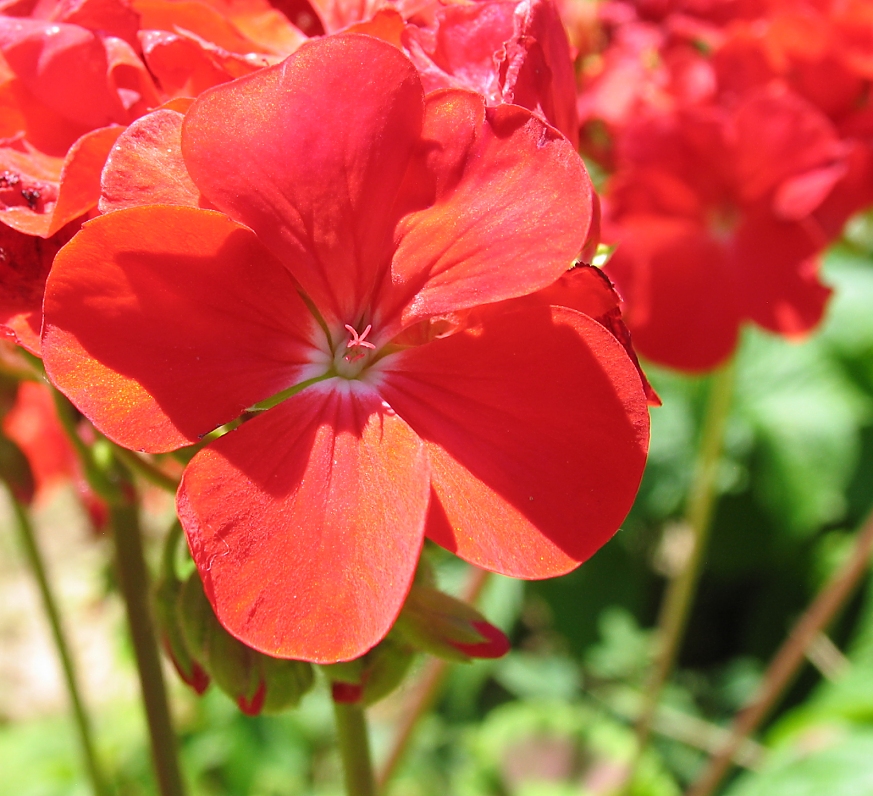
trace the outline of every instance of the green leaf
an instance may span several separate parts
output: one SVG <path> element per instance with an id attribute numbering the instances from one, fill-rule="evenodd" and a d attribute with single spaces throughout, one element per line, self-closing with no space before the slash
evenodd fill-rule
<path id="1" fill-rule="evenodd" d="M 873 792 L 873 732 L 868 731 L 850 733 L 845 728 L 833 727 L 820 727 L 817 733 L 807 733 L 804 744 L 797 744 L 776 754 L 760 772 L 743 776 L 735 785 L 728 790 L 726 796 L 862 796 Z"/>

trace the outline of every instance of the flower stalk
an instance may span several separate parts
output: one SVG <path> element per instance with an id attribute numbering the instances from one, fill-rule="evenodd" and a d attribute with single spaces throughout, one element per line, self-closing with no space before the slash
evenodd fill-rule
<path id="1" fill-rule="evenodd" d="M 754 696 L 735 718 L 726 741 L 712 758 L 697 780 L 689 788 L 686 796 L 708 796 L 716 789 L 731 766 L 737 750 L 762 723 L 793 681 L 811 646 L 851 596 L 864 574 L 868 571 L 873 548 L 873 513 L 870 513 L 858 534 L 853 549 L 797 622 L 787 638 L 771 661 Z"/>
<path id="2" fill-rule="evenodd" d="M 70 700 L 74 720 L 78 734 L 85 767 L 95 796 L 108 796 L 109 792 L 105 775 L 100 766 L 94 743 L 91 724 L 80 693 L 74 660 L 64 630 L 60 614 L 27 509 L 13 495 L 12 504 L 20 540 L 29 566 L 39 589 L 44 608 L 61 665 L 65 683 Z"/>
<path id="3" fill-rule="evenodd" d="M 127 473 L 118 457 L 111 456 L 105 461 L 98 461 L 93 450 L 84 444 L 77 432 L 70 403 L 58 390 L 54 394 L 58 417 L 71 443 L 79 456 L 90 487 L 108 502 L 110 509 L 110 519 L 118 578 L 130 630 L 145 709 L 154 769 L 161 796 L 183 796 L 184 790 L 156 635 L 149 605 L 150 585 L 142 544 L 137 502 L 131 498 L 134 492 Z"/>
<path id="4" fill-rule="evenodd" d="M 684 635 L 698 583 L 715 507 L 718 471 L 723 446 L 724 434 L 732 400 L 735 374 L 735 358 L 712 375 L 701 435 L 698 458 L 692 483 L 690 487 L 684 522 L 691 535 L 691 547 L 687 559 L 676 576 L 669 581 L 659 617 L 658 628 L 658 650 L 654 670 L 646 691 L 646 699 L 637 724 L 637 738 L 638 752 L 635 769 L 648 743 L 654 717 L 661 694 L 673 670 Z"/>
<path id="5" fill-rule="evenodd" d="M 347 796 L 376 796 L 377 792 L 373 771 L 367 725 L 364 710 L 359 702 L 347 702 L 334 699 L 334 708 L 337 731 L 337 739 L 343 767 Z"/>
<path id="6" fill-rule="evenodd" d="M 122 503 L 111 506 L 111 519 L 119 579 L 131 633 L 150 737 L 153 766 L 158 782 L 161 796 L 183 796 L 184 792 L 158 646 L 149 606 L 150 585 L 143 550 L 137 507 L 135 503 Z"/>

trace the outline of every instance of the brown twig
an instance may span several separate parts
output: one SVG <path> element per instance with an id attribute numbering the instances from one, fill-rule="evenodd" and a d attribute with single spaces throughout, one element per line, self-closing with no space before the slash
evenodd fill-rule
<path id="1" fill-rule="evenodd" d="M 796 675 L 809 649 L 822 630 L 829 624 L 851 595 L 866 571 L 873 548 L 873 514 L 871 512 L 858 534 L 852 553 L 822 589 L 795 625 L 788 637 L 772 660 L 756 693 L 748 704 L 735 718 L 727 741 L 713 757 L 699 778 L 690 787 L 685 796 L 707 796 L 713 792 L 730 768 L 732 759 L 739 745 L 759 727 L 782 696 Z"/>

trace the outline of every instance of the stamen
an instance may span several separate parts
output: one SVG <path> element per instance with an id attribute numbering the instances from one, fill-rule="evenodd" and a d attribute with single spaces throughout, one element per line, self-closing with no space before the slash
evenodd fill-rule
<path id="1" fill-rule="evenodd" d="M 345 347 L 350 350 L 343 357 L 347 362 L 351 363 L 360 359 L 365 356 L 365 351 L 353 350 L 363 348 L 374 350 L 376 346 L 365 339 L 371 330 L 373 324 L 369 324 L 360 335 L 351 325 L 347 324 L 343 327 L 348 331 L 351 336 Z"/>

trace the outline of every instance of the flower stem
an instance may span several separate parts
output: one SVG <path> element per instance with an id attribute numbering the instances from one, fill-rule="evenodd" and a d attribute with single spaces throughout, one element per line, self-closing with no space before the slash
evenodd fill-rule
<path id="1" fill-rule="evenodd" d="M 179 487 L 179 481 L 166 473 L 154 464 L 134 452 L 113 444 L 113 454 L 120 462 L 152 484 L 174 495 Z"/>
<path id="2" fill-rule="evenodd" d="M 162 796 L 181 796 L 184 792 L 160 658 L 148 600 L 150 589 L 141 538 L 137 507 L 135 503 L 121 503 L 111 506 L 111 517 L 119 578 L 131 633 L 150 736 L 153 765 Z"/>
<path id="3" fill-rule="evenodd" d="M 38 586 L 55 645 L 59 656 L 88 775 L 95 796 L 106 796 L 109 792 L 106 779 L 99 765 L 92 736 L 91 724 L 80 694 L 74 662 L 63 628 L 57 604 L 52 591 L 30 518 L 26 508 L 13 496 L 12 503 L 22 545 L 28 562 Z"/>
<path id="4" fill-rule="evenodd" d="M 658 651 L 652 676 L 646 690 L 646 699 L 637 726 L 637 763 L 649 740 L 652 723 L 662 691 L 672 672 L 683 638 L 699 578 L 715 505 L 718 469 L 723 446 L 724 433 L 732 399 L 735 368 L 734 359 L 712 375 L 701 435 L 698 458 L 686 508 L 684 523 L 690 532 L 691 546 L 687 559 L 677 575 L 669 582 L 660 612 L 658 626 Z"/>
<path id="5" fill-rule="evenodd" d="M 873 549 L 873 511 L 857 535 L 853 550 L 802 615 L 770 663 L 756 693 L 744 709 L 737 714 L 730 730 L 729 737 L 688 791 L 688 796 L 707 796 L 713 792 L 729 769 L 737 749 L 761 724 L 793 680 L 812 644 L 848 599 L 868 569 Z"/>
<path id="6" fill-rule="evenodd" d="M 360 703 L 348 703 L 334 700 L 338 744 L 343 765 L 347 796 L 376 796 L 377 792 L 373 772 L 367 726 L 364 711 Z"/>

